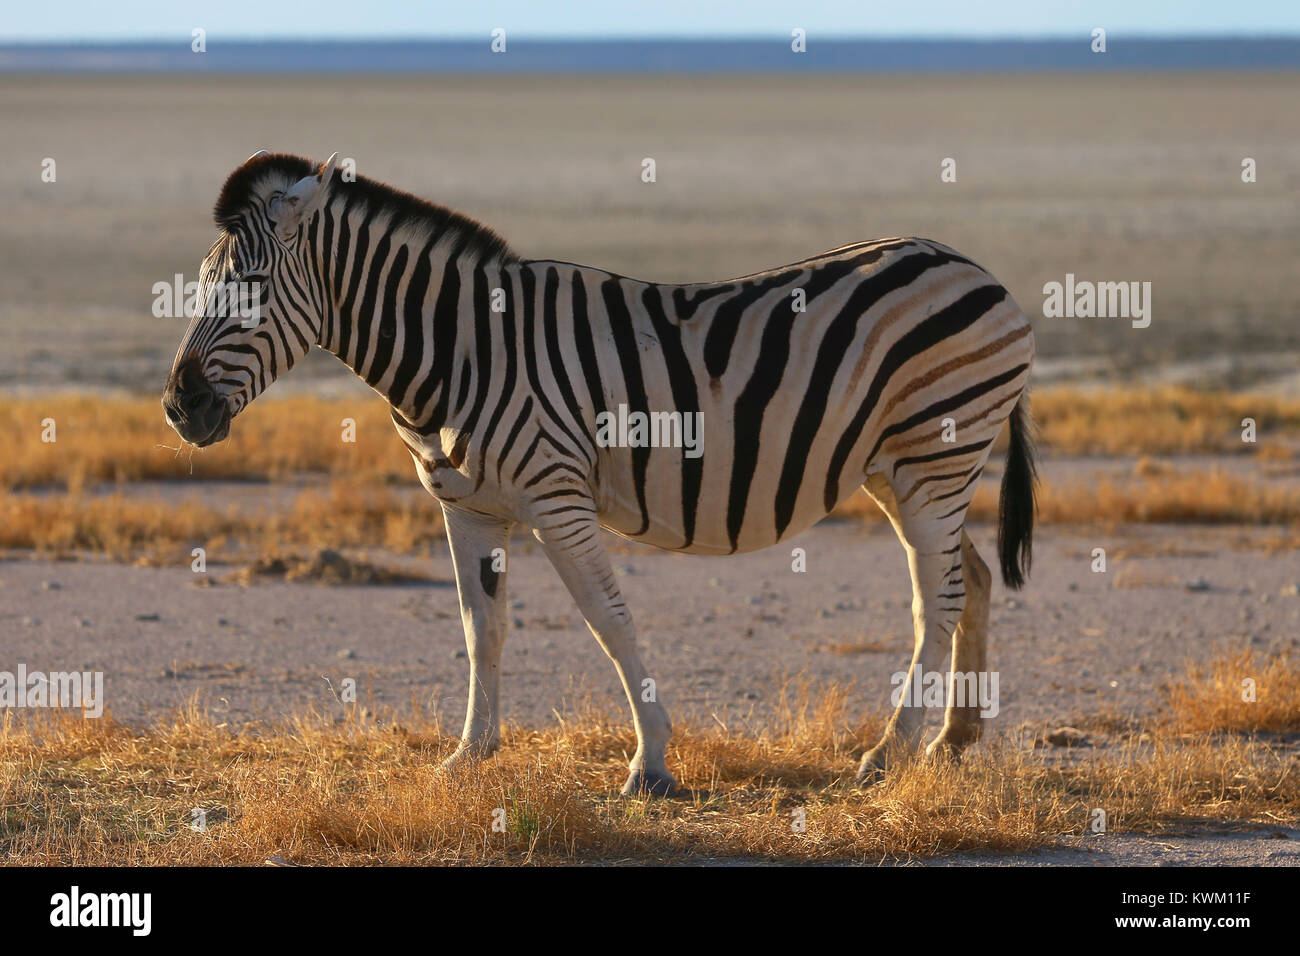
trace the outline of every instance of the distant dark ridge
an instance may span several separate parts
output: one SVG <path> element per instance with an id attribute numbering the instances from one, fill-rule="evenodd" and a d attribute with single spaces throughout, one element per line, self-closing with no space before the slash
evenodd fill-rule
<path id="1" fill-rule="evenodd" d="M 808 37 L 806 54 L 792 53 L 788 36 L 764 40 L 695 39 L 671 40 L 531 40 L 511 37 L 506 54 L 492 54 L 487 37 L 480 41 L 225 41 L 209 35 L 207 53 L 191 53 L 189 36 L 179 37 L 175 43 L 69 44 L 0 44 L 0 72 L 85 73 L 447 73 L 451 74 L 648 73 L 1017 72 L 1060 71 L 1222 71 L 1300 69 L 1300 38 L 1139 38 L 1110 33 L 1105 54 L 1092 54 L 1088 34 L 1075 39 L 1025 40 L 842 40 L 820 39 L 815 32 Z"/>

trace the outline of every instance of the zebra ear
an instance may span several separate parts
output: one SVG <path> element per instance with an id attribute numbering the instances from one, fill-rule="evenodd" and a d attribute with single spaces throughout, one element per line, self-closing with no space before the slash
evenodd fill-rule
<path id="1" fill-rule="evenodd" d="M 334 153 L 317 173 L 305 177 L 293 185 L 279 198 L 271 204 L 270 215 L 276 226 L 276 232 L 282 240 L 288 241 L 292 238 L 300 224 L 306 220 L 320 207 L 328 193 L 338 154 Z"/>
<path id="2" fill-rule="evenodd" d="M 265 149 L 260 149 L 246 159 L 242 165 L 245 165 L 252 160 L 264 155 L 269 155 L 269 151 Z"/>

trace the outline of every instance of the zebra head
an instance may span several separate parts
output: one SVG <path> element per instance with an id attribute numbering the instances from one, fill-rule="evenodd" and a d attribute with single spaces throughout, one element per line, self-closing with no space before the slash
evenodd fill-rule
<path id="1" fill-rule="evenodd" d="M 318 341 L 327 299 L 320 266 L 308 234 L 314 214 L 322 208 L 330 191 L 337 153 L 318 168 L 304 158 L 262 151 L 251 157 L 229 176 L 213 212 L 220 233 L 200 266 L 195 312 L 180 345 L 162 397 L 167 421 L 185 441 L 203 447 L 226 439 L 232 419 L 286 370 L 292 367 Z"/>

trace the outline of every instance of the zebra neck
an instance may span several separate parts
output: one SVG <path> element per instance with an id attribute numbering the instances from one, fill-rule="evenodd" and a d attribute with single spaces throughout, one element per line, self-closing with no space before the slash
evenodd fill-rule
<path id="1" fill-rule="evenodd" d="M 445 429 L 466 430 L 474 412 L 480 378 L 476 372 L 484 350 L 497 351 L 496 335 L 475 317 L 490 314 L 492 297 L 512 287 L 507 263 L 470 254 L 459 242 L 437 242 L 437 236 L 421 242 L 395 243 L 385 234 L 369 255 L 360 266 L 339 250 L 332 320 L 324 323 L 319 344 L 341 360 L 378 393 L 383 395 L 408 428 L 427 436 Z"/>

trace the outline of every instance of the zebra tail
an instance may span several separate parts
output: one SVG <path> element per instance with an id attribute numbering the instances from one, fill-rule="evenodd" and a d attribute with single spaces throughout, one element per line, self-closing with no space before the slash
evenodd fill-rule
<path id="1" fill-rule="evenodd" d="M 1032 558 L 1032 533 L 1036 510 L 1035 487 L 1037 479 L 1027 393 L 1020 397 L 1010 417 L 1009 449 L 1000 492 L 998 545 L 1002 578 L 1007 587 L 1018 590 L 1023 586 L 1030 570 Z"/>

